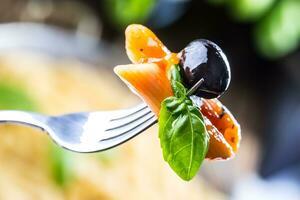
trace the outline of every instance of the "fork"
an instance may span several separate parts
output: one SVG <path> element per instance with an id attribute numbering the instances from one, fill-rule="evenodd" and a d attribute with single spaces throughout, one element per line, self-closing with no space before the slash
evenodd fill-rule
<path id="1" fill-rule="evenodd" d="M 21 124 L 40 129 L 45 132 L 60 146 L 72 151 L 86 153 L 103 151 L 121 144 L 125 142 L 144 131 L 157 122 L 157 118 L 146 104 L 144 103 L 132 108 L 112 111 L 82 112 L 78 113 L 74 113 L 58 116 L 48 116 L 32 112 L 16 111 L 0 111 L 0 123 L 4 123 Z"/>

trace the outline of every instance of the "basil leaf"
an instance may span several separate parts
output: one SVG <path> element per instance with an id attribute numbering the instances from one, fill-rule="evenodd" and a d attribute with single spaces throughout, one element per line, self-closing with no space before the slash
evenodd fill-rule
<path id="1" fill-rule="evenodd" d="M 175 97 L 181 98 L 185 98 L 186 96 L 186 90 L 185 88 L 180 82 L 171 80 L 171 86 Z"/>
<path id="2" fill-rule="evenodd" d="M 171 85 L 174 95 L 175 96 L 179 98 L 182 97 L 186 97 L 186 89 L 181 83 L 182 81 L 180 73 L 180 69 L 178 65 L 172 65 L 170 71 L 171 81 Z"/>
<path id="3" fill-rule="evenodd" d="M 209 139 L 203 120 L 203 118 L 198 108 L 193 105 L 191 99 L 185 98 L 169 97 L 162 102 L 159 120 L 159 135 L 161 146 L 162 147 L 164 160 L 168 162 L 172 169 L 184 180 L 191 180 L 197 173 L 206 154 L 208 149 Z"/>
<path id="4" fill-rule="evenodd" d="M 170 74 L 171 80 L 180 82 L 181 83 L 183 82 L 180 72 L 180 68 L 178 64 L 174 65 L 172 65 L 170 69 Z"/>

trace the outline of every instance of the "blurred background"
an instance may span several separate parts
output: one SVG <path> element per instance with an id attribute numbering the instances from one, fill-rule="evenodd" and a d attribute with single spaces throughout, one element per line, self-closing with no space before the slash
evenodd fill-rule
<path id="1" fill-rule="evenodd" d="M 124 108 L 140 102 L 113 73 L 113 66 L 129 63 L 124 46 L 124 30 L 127 25 L 133 23 L 141 23 L 151 28 L 171 51 L 178 52 L 194 39 L 205 38 L 214 41 L 224 50 L 230 62 L 232 71 L 232 81 L 228 92 L 220 99 L 232 112 L 241 124 L 243 138 L 240 150 L 236 158 L 226 162 L 205 162 L 197 178 L 188 183 L 180 180 L 163 160 L 157 134 L 157 127 L 152 128 L 124 145 L 105 152 L 92 154 L 78 154 L 69 152 L 58 147 L 42 132 L 24 127 L 9 125 L 0 125 L 0 199 L 40 199 L 92 199 L 213 199 L 254 200 L 300 199 L 300 97 L 300 0 L 105 0 L 0 0 L 0 109 L 20 109 L 52 114 L 58 114 L 77 111 Z"/>

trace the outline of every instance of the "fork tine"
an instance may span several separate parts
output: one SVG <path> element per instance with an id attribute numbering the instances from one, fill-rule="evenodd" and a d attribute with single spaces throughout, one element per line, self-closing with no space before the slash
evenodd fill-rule
<path id="1" fill-rule="evenodd" d="M 104 131 L 110 131 L 116 129 L 125 127 L 126 125 L 130 125 L 132 123 L 149 114 L 152 113 L 150 109 L 149 108 L 145 108 L 135 112 L 136 113 L 133 113 L 127 117 L 121 118 L 117 120 L 118 119 L 111 120 L 110 122 L 110 126 Z"/>
<path id="2" fill-rule="evenodd" d="M 129 132 L 123 134 L 116 137 L 111 138 L 102 140 L 97 143 L 100 145 L 96 151 L 103 151 L 117 146 L 124 143 L 134 137 L 141 133 L 150 127 L 157 122 L 157 119 L 154 115 L 153 117 L 146 121 L 145 120 L 142 126 L 139 126 Z"/>
<path id="3" fill-rule="evenodd" d="M 106 141 L 121 138 L 121 137 L 124 138 L 125 137 L 129 139 L 132 137 L 133 137 L 146 129 L 158 121 L 157 120 L 156 116 L 152 113 L 150 113 L 146 115 L 138 120 L 140 122 L 135 124 L 129 123 L 131 124 L 127 125 L 120 129 L 113 129 L 118 131 L 113 133 L 113 130 L 107 131 L 109 137 L 103 138 L 99 141 Z M 126 136 L 127 135 L 129 136 Z"/>
<path id="4" fill-rule="evenodd" d="M 118 111 L 118 115 L 114 117 L 111 121 L 115 121 L 120 120 L 125 118 L 126 120 L 126 118 L 138 113 L 141 111 L 142 111 L 149 107 L 144 103 L 140 104 L 139 105 L 134 107 L 130 109 L 127 109 L 122 112 Z"/>
<path id="5" fill-rule="evenodd" d="M 116 125 L 112 127 L 105 130 L 106 131 L 110 131 L 116 129 L 126 127 L 124 126 L 128 125 L 142 117 L 143 117 L 151 113 L 151 111 L 148 111 L 141 113 L 138 115 L 134 115 L 127 120 L 126 121 L 122 121 L 123 123 L 116 124 Z"/>
<path id="6" fill-rule="evenodd" d="M 114 129 L 113 127 L 106 130 L 104 135 L 102 136 L 101 140 L 106 139 L 112 138 L 124 133 L 144 123 L 145 121 L 154 116 L 154 115 L 151 111 L 144 114 L 137 116 L 135 120 L 132 120 L 128 123 L 126 120 L 124 124 L 124 121 L 121 121 L 116 127 L 116 124 L 114 124 Z"/>

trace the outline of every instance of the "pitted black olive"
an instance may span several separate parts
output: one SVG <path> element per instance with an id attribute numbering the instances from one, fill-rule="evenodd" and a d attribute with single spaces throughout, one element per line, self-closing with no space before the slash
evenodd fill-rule
<path id="1" fill-rule="evenodd" d="M 180 64 L 181 70 L 183 77 L 185 85 L 190 88 L 197 83 L 200 79 L 204 79 L 203 83 L 201 84 L 194 94 L 194 95 L 205 98 L 209 99 L 218 97 L 224 93 L 227 89 L 229 85 L 231 77 L 230 67 L 226 57 L 220 48 L 214 43 L 208 40 L 203 39 L 199 39 L 193 41 L 184 48 L 181 53 Z"/>

